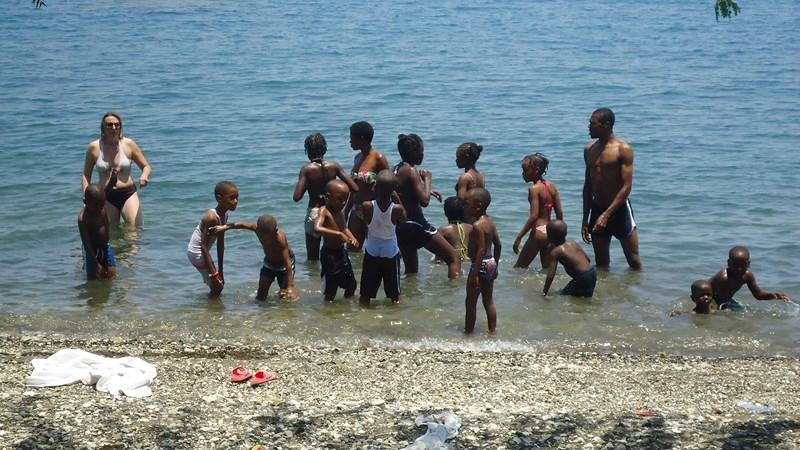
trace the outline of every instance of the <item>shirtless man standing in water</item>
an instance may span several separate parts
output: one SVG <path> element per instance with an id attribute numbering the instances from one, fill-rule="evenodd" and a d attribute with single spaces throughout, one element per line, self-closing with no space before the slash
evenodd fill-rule
<path id="1" fill-rule="evenodd" d="M 639 256 L 637 228 L 629 198 L 632 186 L 633 162 L 633 150 L 628 143 L 616 137 L 613 132 L 615 117 L 613 112 L 607 108 L 600 108 L 592 113 L 589 123 L 589 132 L 594 141 L 587 143 L 584 149 L 584 156 L 586 167 L 583 191 L 583 218 L 581 232 L 584 242 L 593 244 L 597 267 L 608 267 L 610 261 L 609 250 L 612 235 L 619 240 L 630 268 L 640 271 L 642 264 Z"/>

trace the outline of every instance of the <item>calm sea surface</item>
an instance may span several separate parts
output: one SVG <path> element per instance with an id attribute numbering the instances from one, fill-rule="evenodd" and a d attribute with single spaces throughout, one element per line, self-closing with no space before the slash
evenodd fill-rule
<path id="1" fill-rule="evenodd" d="M 749 311 L 702 317 L 666 317 L 671 309 L 690 309 L 689 284 L 724 267 L 731 245 L 750 247 L 753 270 L 762 289 L 784 291 L 800 302 L 800 205 L 800 125 L 800 11 L 795 0 L 742 1 L 742 16 L 716 23 L 710 1 L 667 0 L 646 8 L 639 2 L 612 6 L 590 1 L 416 2 L 293 2 L 52 0 L 40 11 L 23 0 L 0 3 L 0 207 L 0 249 L 5 263 L 0 280 L 0 331 L 131 338 L 208 338 L 250 343 L 297 342 L 310 344 L 505 349 L 571 349 L 615 352 L 723 355 L 800 354 L 800 305 L 754 301 L 745 287 L 738 295 L 750 305 Z M 427 144 L 424 167 L 434 172 L 434 186 L 449 196 L 459 172 L 454 163 L 455 147 L 472 140 L 486 147 L 478 166 L 486 175 L 493 198 L 491 209 L 504 243 L 500 277 L 495 285 L 499 330 L 493 337 L 485 333 L 486 317 L 479 307 L 477 336 L 462 336 L 464 280 L 447 281 L 445 267 L 421 262 L 421 274 L 403 279 L 406 302 L 399 308 L 378 300 L 367 310 L 345 300 L 323 305 L 317 265 L 298 261 L 296 280 L 302 299 L 294 303 L 253 300 L 262 256 L 254 234 L 238 230 L 227 235 L 226 286 L 221 303 L 209 304 L 199 276 L 185 258 L 186 244 L 203 211 L 214 206 L 213 184 L 226 178 L 240 186 L 240 203 L 231 220 L 253 220 L 262 213 L 275 214 L 300 259 L 305 254 L 302 225 L 306 202 L 292 203 L 291 194 L 304 157 L 303 140 L 309 133 L 323 132 L 329 144 L 328 156 L 350 169 L 354 153 L 348 144 L 348 125 L 361 119 L 374 124 L 376 146 L 395 164 L 397 133 L 418 132 Z M 540 151 L 551 159 L 548 178 L 559 187 L 571 238 L 579 239 L 583 175 L 582 146 L 588 141 L 588 115 L 602 105 L 617 112 L 616 134 L 632 143 L 635 152 L 633 202 L 639 224 L 643 273 L 629 272 L 617 241 L 612 242 L 612 267 L 601 275 L 593 300 L 540 296 L 545 275 L 537 269 L 513 271 L 512 239 L 525 221 L 528 205 L 519 165 L 524 154 Z M 83 273 L 76 219 L 81 208 L 80 177 L 86 145 L 98 136 L 100 119 L 108 109 L 122 113 L 125 133 L 136 140 L 153 166 L 151 183 L 141 191 L 146 229 L 115 228 L 112 240 L 120 275 L 111 282 L 87 282 Z M 440 204 L 431 204 L 426 215 L 437 226 L 445 222 Z M 560 268 L 553 288 L 561 288 L 569 280 Z M 361 255 L 353 255 L 356 274 L 360 275 Z"/>

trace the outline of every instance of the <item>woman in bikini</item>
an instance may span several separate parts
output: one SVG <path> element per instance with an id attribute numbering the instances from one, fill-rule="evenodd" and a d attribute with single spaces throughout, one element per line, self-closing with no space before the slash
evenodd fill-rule
<path id="1" fill-rule="evenodd" d="M 345 212 L 349 214 L 348 228 L 359 243 L 359 247 L 352 247 L 348 245 L 348 251 L 359 251 L 364 242 L 366 235 L 366 224 L 363 217 L 362 202 L 374 200 L 373 189 L 377 179 L 377 174 L 381 171 L 389 168 L 388 160 L 385 156 L 372 147 L 372 140 L 374 133 L 373 127 L 367 122 L 361 121 L 350 125 L 350 143 L 353 150 L 359 151 L 354 158 L 354 163 L 351 175 L 352 179 L 358 187 L 357 191 L 351 193 L 348 203 L 349 211 Z"/>
<path id="2" fill-rule="evenodd" d="M 319 208 L 325 205 L 324 197 L 328 181 L 338 178 L 347 184 L 351 192 L 356 192 L 358 188 L 355 183 L 346 173 L 338 162 L 323 159 L 327 150 L 327 144 L 323 135 L 315 132 L 306 138 L 304 144 L 306 154 L 310 162 L 306 164 L 301 168 L 293 196 L 293 200 L 298 203 L 302 198 L 307 190 L 309 195 L 304 225 L 307 254 L 308 261 L 317 261 L 320 257 L 320 244 L 321 236 L 314 231 L 314 225 L 318 216 Z"/>
<path id="3" fill-rule="evenodd" d="M 448 276 L 451 280 L 457 277 L 461 268 L 461 260 L 457 252 L 435 227 L 425 219 L 422 208 L 427 207 L 432 196 L 441 202 L 441 195 L 436 191 L 431 189 L 432 174 L 429 170 L 415 168 L 422 163 L 424 155 L 424 147 L 421 138 L 415 134 L 398 135 L 398 150 L 402 161 L 392 169 L 399 179 L 396 191 L 407 214 L 407 222 L 397 224 L 396 232 L 406 274 L 418 273 L 418 249 L 424 247 L 443 260 L 448 266 Z"/>
<path id="4" fill-rule="evenodd" d="M 138 228 L 143 227 L 143 220 L 140 202 L 137 192 L 137 188 L 131 176 L 132 162 L 140 168 L 139 188 L 147 185 L 151 170 L 150 166 L 136 142 L 122 134 L 122 119 L 117 113 L 107 112 L 101 120 L 101 137 L 89 144 L 86 154 L 82 178 L 82 190 L 84 191 L 91 182 L 93 169 L 97 170 L 99 177 L 98 185 L 106 191 L 106 211 L 112 224 L 120 224 L 120 216 L 128 223 Z"/>
<path id="5" fill-rule="evenodd" d="M 545 156 L 539 153 L 535 153 L 524 158 L 522 162 L 522 176 L 525 183 L 533 182 L 534 184 L 528 187 L 528 198 L 530 205 L 530 214 L 525 224 L 517 236 L 513 245 L 513 252 L 520 254 L 513 268 L 528 268 L 539 252 L 543 270 L 549 266 L 550 246 L 547 238 L 546 225 L 550 220 L 552 211 L 555 211 L 557 220 L 563 220 L 563 216 L 560 198 L 556 187 L 554 183 L 546 181 L 543 177 L 547 170 L 549 162 Z M 520 252 L 519 248 L 522 238 L 530 231 L 531 233 Z"/>
<path id="6" fill-rule="evenodd" d="M 464 170 L 463 174 L 459 176 L 455 186 L 456 196 L 462 200 L 466 200 L 467 192 L 471 189 L 477 187 L 485 188 L 485 176 L 479 171 L 475 167 L 484 147 L 473 142 L 468 142 L 460 145 L 456 151 L 456 163 L 457 167 Z M 462 222 L 471 224 L 475 221 L 475 217 L 463 217 Z"/>

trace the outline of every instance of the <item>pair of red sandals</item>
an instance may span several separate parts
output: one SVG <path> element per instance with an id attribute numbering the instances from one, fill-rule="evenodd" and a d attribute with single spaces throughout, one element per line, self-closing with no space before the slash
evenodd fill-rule
<path id="1" fill-rule="evenodd" d="M 234 368 L 231 373 L 231 382 L 240 383 L 249 380 L 249 384 L 254 387 L 277 379 L 276 373 L 265 371 L 260 371 L 252 372 L 248 369 L 240 365 Z"/>

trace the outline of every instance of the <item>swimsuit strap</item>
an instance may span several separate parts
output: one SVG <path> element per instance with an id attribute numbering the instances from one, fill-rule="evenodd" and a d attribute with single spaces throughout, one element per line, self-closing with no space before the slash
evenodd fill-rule
<path id="1" fill-rule="evenodd" d="M 396 175 L 399 169 L 405 165 L 409 164 L 405 161 L 401 161 L 401 162 L 394 166 L 393 171 Z"/>
<path id="2" fill-rule="evenodd" d="M 465 234 L 461 222 L 456 222 L 456 224 L 460 241 L 459 255 L 462 260 L 468 259 L 468 250 L 465 244 Z"/>
<path id="3" fill-rule="evenodd" d="M 320 158 L 321 159 L 315 159 L 310 162 L 316 162 L 320 164 L 323 177 L 324 181 L 324 185 L 327 185 L 329 178 L 326 170 L 324 164 L 324 160 Z M 318 208 L 319 207 L 325 205 L 325 194 L 319 194 L 319 198 L 316 204 Z"/>
<path id="4" fill-rule="evenodd" d="M 318 159 L 320 160 L 314 160 L 317 162 L 321 165 L 321 167 L 325 183 L 326 185 L 329 180 L 329 178 L 326 170 L 324 164 L 324 160 L 322 159 Z"/>
<path id="5" fill-rule="evenodd" d="M 548 220 L 550 219 L 553 207 L 553 204 L 550 198 L 549 190 L 547 186 L 546 181 L 543 177 L 541 181 L 544 187 L 545 193 L 545 198 L 546 202 L 542 205 L 547 209 L 548 216 Z"/>

